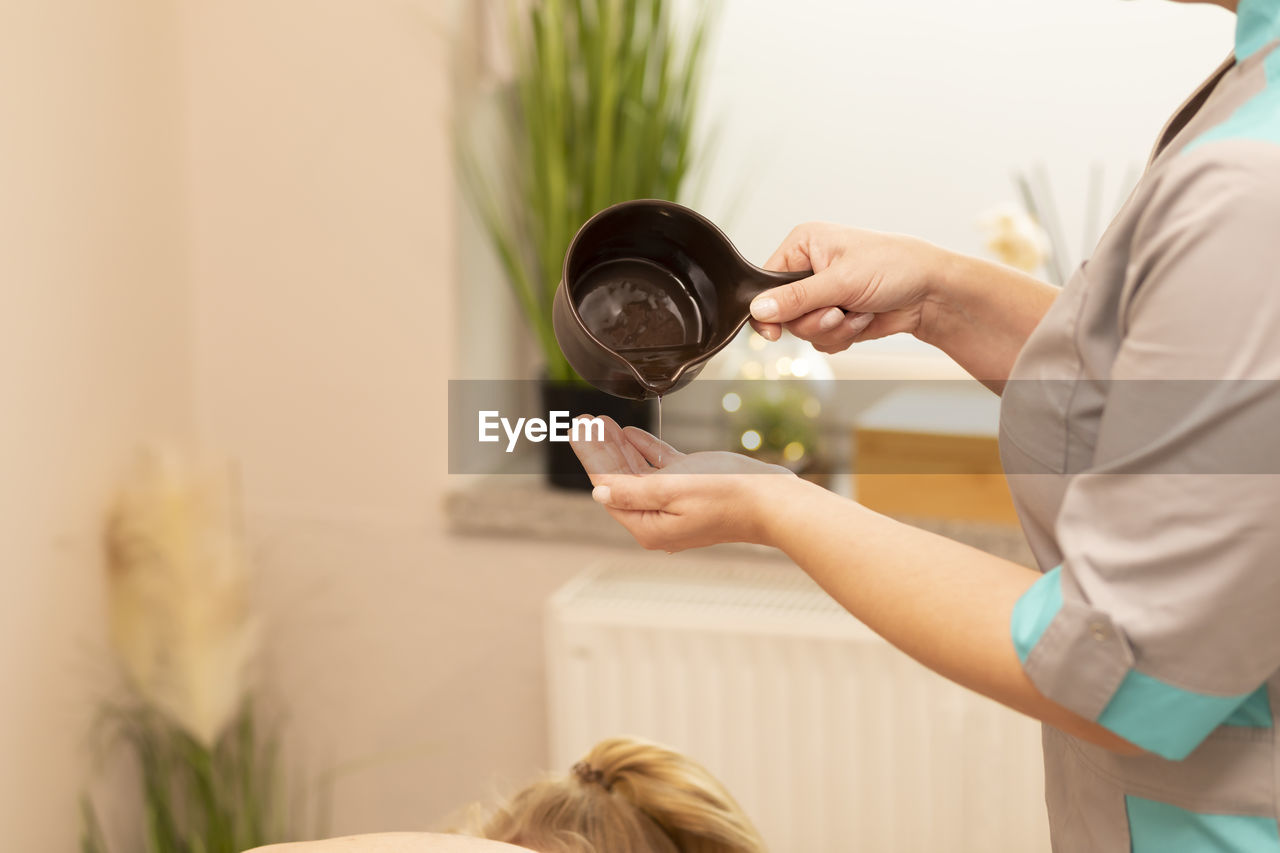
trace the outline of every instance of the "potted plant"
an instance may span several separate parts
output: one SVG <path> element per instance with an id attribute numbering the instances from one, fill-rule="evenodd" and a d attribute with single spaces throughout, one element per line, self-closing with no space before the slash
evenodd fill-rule
<path id="1" fill-rule="evenodd" d="M 105 536 L 110 635 L 125 688 L 103 703 L 95 732 L 102 750 L 98 760 L 130 757 L 135 765 L 132 807 L 111 815 L 117 830 L 128 830 L 112 844 L 93 798 L 86 792 L 81 803 L 81 851 L 103 853 L 133 847 L 155 853 L 234 853 L 265 844 L 295 840 L 275 727 L 263 725 L 249 672 L 259 649 L 259 622 L 249 603 L 254 570 L 246 554 L 234 478 L 229 466 L 200 464 L 174 451 L 152 451 L 144 455 L 112 505 Z"/>
<path id="2" fill-rule="evenodd" d="M 676 27 L 672 0 L 534 0 L 527 4 L 511 4 L 505 48 L 513 64 L 513 78 L 502 90 L 497 139 L 476 140 L 463 116 L 458 151 L 464 187 L 501 262 L 508 282 L 545 361 L 541 392 L 546 409 L 609 415 L 627 423 L 651 424 L 651 406 L 613 398 L 592 389 L 576 375 L 560 351 L 553 332 L 551 308 L 566 248 L 579 227 L 597 211 L 619 202 L 643 197 L 679 201 L 696 155 L 694 123 L 708 20 L 704 12 L 686 29 Z M 570 487 L 590 486 L 571 452 L 562 444 L 548 444 L 548 474 L 553 484 Z"/>

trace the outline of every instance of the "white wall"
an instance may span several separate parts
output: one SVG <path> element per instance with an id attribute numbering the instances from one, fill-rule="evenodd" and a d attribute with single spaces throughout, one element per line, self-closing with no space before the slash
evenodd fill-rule
<path id="1" fill-rule="evenodd" d="M 920 236 L 959 252 L 983 254 L 978 217 L 998 204 L 1019 201 L 1010 173 L 1042 163 L 1048 171 L 1069 247 L 1069 268 L 1085 257 L 1099 233 L 1085 237 L 1089 169 L 1099 162 L 1105 171 L 1102 224 L 1116 211 L 1132 169 L 1142 167 L 1166 118 L 1231 51 L 1234 17 L 1219 7 L 1152 0 L 914 0 L 907 2 L 812 0 L 732 0 L 722 3 L 704 110 L 708 128 L 716 127 L 706 188 L 696 204 L 725 228 L 747 257 L 762 264 L 792 228 L 803 221 L 824 220 Z M 860 345 L 836 361 L 841 375 L 956 375 L 948 362 L 932 368 L 879 358 L 935 352 L 912 338 L 901 336 Z"/>
<path id="2" fill-rule="evenodd" d="M 1073 247 L 1080 242 L 1089 165 L 1099 160 L 1109 174 L 1106 201 L 1113 203 L 1130 165 L 1142 165 L 1168 114 L 1231 52 L 1234 17 L 1218 7 L 1153 0 L 913 0 L 909 2 L 809 0 L 730 0 L 722 4 L 705 105 L 707 119 L 720 125 L 704 207 L 723 222 L 745 254 L 762 263 L 794 225 L 814 218 L 915 234 L 961 251 L 980 252 L 977 218 L 992 205 L 1016 199 L 1009 173 L 1039 161 L 1049 168 Z"/>
<path id="3" fill-rule="evenodd" d="M 88 775 L 87 725 L 107 686 L 99 531 L 104 502 L 139 442 L 154 436 L 182 436 L 189 428 L 187 316 L 178 161 L 177 31 L 172 6 L 162 0 L 103 0 L 91 3 L 6 2 L 0 5 L 0 209 L 0 538 L 3 545 L 4 594 L 0 596 L 0 755 L 0 831 L 9 850 L 71 851 L 77 838 L 78 795 Z"/>
<path id="4" fill-rule="evenodd" d="M 201 433 L 212 443 L 233 448 L 245 466 L 249 504 L 311 514 L 358 512 L 375 518 L 418 519 L 444 483 L 443 425 L 435 417 L 443 401 L 451 361 L 454 276 L 451 169 L 448 153 L 448 41 L 445 3 L 434 0 L 237 0 L 184 3 L 189 101 L 189 174 L 192 232 L 190 273 L 195 293 L 195 387 Z"/>

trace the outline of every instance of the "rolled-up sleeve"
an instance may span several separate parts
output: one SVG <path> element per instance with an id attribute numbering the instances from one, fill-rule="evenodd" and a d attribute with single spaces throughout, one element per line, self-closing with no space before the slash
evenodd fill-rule
<path id="1" fill-rule="evenodd" d="M 1013 644 L 1029 677 L 1046 696 L 1151 752 L 1181 760 L 1220 724 L 1271 725 L 1264 682 L 1280 667 L 1280 182 L 1274 158 L 1263 169 L 1248 164 L 1280 156 L 1233 143 L 1205 146 L 1167 173 L 1135 232 L 1126 287 L 1116 313 L 1120 344 L 1110 375 L 1076 380 L 1101 384 L 1105 400 L 1091 466 L 1071 479 L 1054 529 L 1063 563 L 1039 579 L 1013 609 Z"/>

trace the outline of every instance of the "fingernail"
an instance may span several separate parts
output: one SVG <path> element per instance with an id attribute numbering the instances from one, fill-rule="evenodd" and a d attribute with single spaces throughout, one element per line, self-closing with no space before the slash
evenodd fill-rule
<path id="1" fill-rule="evenodd" d="M 850 330 L 855 334 L 860 333 L 866 329 L 875 318 L 876 314 L 866 313 L 855 315 L 850 317 L 848 323 Z"/>
<path id="2" fill-rule="evenodd" d="M 611 500 L 611 487 L 602 485 L 594 488 L 592 494 L 593 499 L 597 502 L 603 504 L 609 504 Z"/>
<path id="3" fill-rule="evenodd" d="M 829 331 L 839 326 L 844 320 L 846 315 L 842 310 L 833 307 L 823 314 L 819 322 L 820 329 L 823 331 Z"/>
<path id="4" fill-rule="evenodd" d="M 765 322 L 773 321 L 777 317 L 779 312 L 778 305 L 775 299 L 766 297 L 757 299 L 752 303 L 751 308 L 752 315 L 758 320 Z"/>
<path id="5" fill-rule="evenodd" d="M 779 340 L 781 336 L 781 328 L 774 326 L 765 329 L 760 335 L 770 342 L 775 342 Z"/>

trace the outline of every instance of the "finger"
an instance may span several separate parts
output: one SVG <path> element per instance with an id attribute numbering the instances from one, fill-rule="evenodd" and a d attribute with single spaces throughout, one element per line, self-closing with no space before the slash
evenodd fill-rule
<path id="1" fill-rule="evenodd" d="M 593 499 L 611 509 L 633 511 L 662 511 L 669 502 L 670 495 L 666 482 L 669 478 L 656 476 L 643 477 L 637 476 L 608 476 L 593 489 Z"/>
<path id="2" fill-rule="evenodd" d="M 633 473 L 638 474 L 651 472 L 653 468 L 640 451 L 634 446 L 632 442 L 625 437 L 625 429 L 624 431 L 624 437 L 621 443 L 620 448 L 627 462 Z"/>
<path id="3" fill-rule="evenodd" d="M 623 432 L 629 444 L 641 454 L 648 464 L 660 469 L 686 455 L 646 431 L 633 427 L 627 427 Z"/>
<path id="4" fill-rule="evenodd" d="M 782 326 L 776 323 L 763 323 L 752 318 L 749 323 L 755 331 L 762 337 L 769 341 L 774 342 L 778 340 L 781 336 Z"/>
<path id="5" fill-rule="evenodd" d="M 854 344 L 877 339 L 902 331 L 907 331 L 907 328 L 895 328 L 885 323 L 887 315 L 861 314 L 859 315 L 850 315 L 848 327 L 839 329 L 831 335 L 811 342 L 815 350 L 828 354 L 842 352 Z"/>
<path id="6" fill-rule="evenodd" d="M 606 505 L 605 508 L 609 515 L 621 525 L 638 541 L 645 531 L 645 517 L 648 513 L 616 509 Z"/>
<path id="7" fill-rule="evenodd" d="M 803 330 L 797 332 L 789 323 L 787 328 L 795 335 L 809 341 L 814 347 L 838 347 L 842 349 L 846 348 L 855 341 L 858 337 L 874 321 L 876 314 L 844 314 L 835 326 L 828 330 L 821 331 L 816 334 L 805 334 Z"/>
<path id="8" fill-rule="evenodd" d="M 656 551 L 660 550 L 671 554 L 677 551 L 684 550 L 683 537 L 680 532 L 680 522 L 677 516 L 659 512 L 632 513 L 629 530 L 639 545 L 647 550 Z"/>
<path id="9" fill-rule="evenodd" d="M 603 416 L 599 419 L 604 423 L 604 432 L 606 441 L 611 444 L 620 460 L 629 473 L 638 474 L 652 470 L 650 465 L 625 436 L 624 431 L 618 423 L 608 416 Z"/>
<path id="10" fill-rule="evenodd" d="M 598 438 L 600 434 L 596 429 L 589 426 L 581 431 L 577 440 L 570 441 L 572 448 L 594 483 L 598 477 L 612 474 L 635 473 L 621 448 L 625 441 L 620 430 L 612 419 L 603 416 L 602 420 L 604 428 L 602 439 Z M 584 415 L 576 420 L 595 420 L 590 416 Z"/>
<path id="11" fill-rule="evenodd" d="M 674 517 L 662 513 L 652 512 L 623 510 L 606 507 L 609 514 L 627 530 L 641 547 L 650 550 L 663 550 L 669 554 L 686 548 L 674 530 L 670 529 Z"/>
<path id="12" fill-rule="evenodd" d="M 613 473 L 611 460 L 603 441 L 594 440 L 590 427 L 585 430 L 585 436 L 578 438 L 571 438 L 571 447 L 583 467 L 593 479 L 596 475 L 607 473 Z M 578 420 L 589 420 L 589 416 L 583 416 Z"/>
<path id="13" fill-rule="evenodd" d="M 631 444 L 627 439 L 620 425 L 611 418 L 605 416 L 601 418 L 605 424 L 605 434 L 611 453 L 620 466 L 623 473 L 639 474 L 650 470 L 650 466 Z"/>
<path id="14" fill-rule="evenodd" d="M 877 318 L 877 314 L 872 313 L 851 314 L 847 319 L 845 326 L 847 333 L 851 335 L 854 341 L 873 324 Z"/>
<path id="15" fill-rule="evenodd" d="M 790 238 L 779 247 L 764 265 L 764 269 L 783 272 L 798 271 L 810 268 L 808 257 L 801 246 L 793 242 L 793 238 Z"/>
<path id="16" fill-rule="evenodd" d="M 827 307 L 806 314 L 785 324 L 785 328 L 795 336 L 804 340 L 813 341 L 837 330 L 846 322 L 846 314 L 842 309 L 835 307 Z"/>
<path id="17" fill-rule="evenodd" d="M 755 298 L 751 304 L 751 316 L 763 322 L 786 323 L 823 308 L 838 306 L 847 296 L 847 289 L 840 281 L 834 270 L 827 269 L 812 276 L 790 284 L 780 286 L 766 291 Z"/>
<path id="18" fill-rule="evenodd" d="M 861 342 L 879 339 L 902 332 L 909 332 L 914 330 L 914 325 L 903 318 L 893 313 L 876 315 L 874 320 L 855 338 L 855 342 Z"/>

